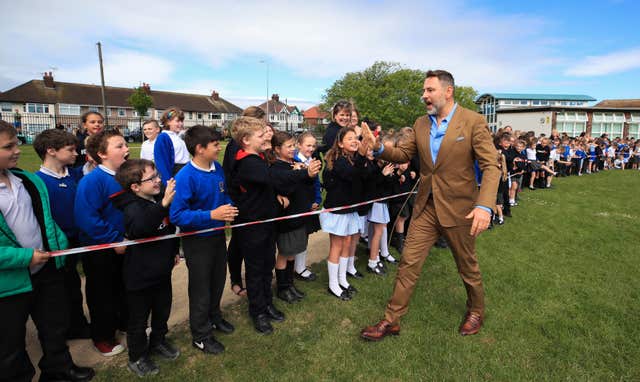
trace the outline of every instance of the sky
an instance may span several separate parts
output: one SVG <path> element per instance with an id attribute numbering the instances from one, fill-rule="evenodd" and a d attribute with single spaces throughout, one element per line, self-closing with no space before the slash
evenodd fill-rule
<path id="1" fill-rule="evenodd" d="M 203 94 L 216 90 L 222 97 L 243 107 L 263 102 L 268 95 L 278 93 L 280 99 L 304 109 L 319 103 L 326 89 L 347 73 L 362 70 L 379 60 L 397 62 L 410 69 L 445 69 L 453 74 L 458 85 L 474 87 L 479 93 L 504 92 L 572 94 L 586 94 L 598 99 L 640 98 L 640 2 L 633 0 L 566 1 L 428 0 L 277 1 L 234 0 L 132 1 L 116 0 L 106 1 L 68 0 L 61 2 L 25 0 L 18 2 L 2 2 L 3 21 L 0 25 L 0 92 L 33 79 L 41 79 L 43 71 L 52 71 L 56 81 L 100 84 L 96 42 L 101 41 L 106 84 L 110 86 L 135 87 L 148 82 L 152 89 Z"/>

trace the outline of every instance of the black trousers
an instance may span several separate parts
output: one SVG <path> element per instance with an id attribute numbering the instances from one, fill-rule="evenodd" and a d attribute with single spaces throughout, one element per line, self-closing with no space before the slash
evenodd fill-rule
<path id="1" fill-rule="evenodd" d="M 69 312 L 69 331 L 73 332 L 88 325 L 87 319 L 84 314 L 83 305 L 83 297 L 81 289 L 81 279 L 77 270 L 78 258 L 79 254 L 72 254 L 65 257 L 64 280 L 67 297 Z M 76 247 L 75 243 L 69 246 L 72 247 Z"/>
<path id="2" fill-rule="evenodd" d="M 241 253 L 245 260 L 245 276 L 247 292 L 249 303 L 249 314 L 254 317 L 265 312 L 268 305 L 272 305 L 272 289 L 271 287 L 275 262 L 276 236 L 275 224 L 271 223 L 262 224 L 245 227 L 236 228 L 236 236 Z"/>
<path id="3" fill-rule="evenodd" d="M 168 331 L 167 321 L 170 315 L 172 299 L 172 289 L 171 282 L 169 279 L 167 282 L 139 290 L 126 292 L 127 298 L 129 317 L 127 329 L 127 341 L 129 357 L 130 361 L 134 362 L 140 359 L 143 355 L 147 355 L 149 346 L 152 346 L 162 342 Z M 147 338 L 146 330 L 148 321 L 151 314 L 151 331 L 150 338 Z"/>
<path id="4" fill-rule="evenodd" d="M 212 323 L 222 319 L 220 304 L 226 278 L 226 243 L 224 234 L 211 236 L 192 236 L 184 237 L 182 242 L 189 276 L 188 288 L 189 302 L 189 319 L 193 341 L 200 341 L 210 336 L 212 329 Z"/>
<path id="5" fill-rule="evenodd" d="M 95 342 L 104 341 L 111 341 L 115 339 L 115 329 L 125 329 L 127 322 L 127 311 L 122 269 L 123 265 L 124 255 L 118 255 L 112 249 L 84 253 L 82 260 L 86 279 L 85 292 L 91 320 L 91 332 L 92 338 Z"/>
<path id="6" fill-rule="evenodd" d="M 43 373 L 64 372 L 74 365 L 66 343 L 66 333 L 68 326 L 68 313 L 63 273 L 55 268 L 55 260 L 51 259 L 46 264 L 39 272 L 31 276 L 33 291 L 0 298 L 0 381 L 31 381 L 35 371 L 27 353 L 25 341 L 27 319 L 31 315 L 36 327 L 43 354 L 38 365 Z"/>
<path id="7" fill-rule="evenodd" d="M 242 254 L 238 246 L 238 241 L 236 238 L 236 229 L 232 229 L 232 234 L 231 239 L 229 243 L 228 250 L 228 267 L 230 276 L 231 284 L 234 285 L 238 285 L 242 286 L 243 284 L 241 271 L 243 259 Z"/>

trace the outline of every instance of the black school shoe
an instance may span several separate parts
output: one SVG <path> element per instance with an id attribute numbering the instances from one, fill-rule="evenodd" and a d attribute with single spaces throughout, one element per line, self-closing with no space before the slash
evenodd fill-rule
<path id="1" fill-rule="evenodd" d="M 157 365 L 149 358 L 147 356 L 143 356 L 138 360 L 134 362 L 128 360 L 128 368 L 133 372 L 140 377 L 144 377 L 152 375 L 155 375 L 159 373 L 159 369 Z"/>
<path id="2" fill-rule="evenodd" d="M 345 287 L 339 284 L 339 285 L 342 290 L 347 292 L 350 297 L 352 297 L 358 292 L 357 290 L 354 286 L 350 285 L 347 287 Z"/>
<path id="3" fill-rule="evenodd" d="M 224 345 L 219 342 L 213 337 L 208 337 L 204 339 L 199 341 L 193 341 L 192 344 L 193 347 L 200 350 L 205 353 L 210 354 L 217 354 L 221 353 L 225 350 Z"/>
<path id="4" fill-rule="evenodd" d="M 271 324 L 271 320 L 268 314 L 262 313 L 253 318 L 254 327 L 259 333 L 267 335 L 273 333 L 273 327 Z"/>
<path id="5" fill-rule="evenodd" d="M 181 352 L 170 342 L 165 338 L 160 343 L 150 346 L 150 352 L 159 355 L 163 358 L 170 360 L 174 360 L 178 358 Z"/>
<path id="6" fill-rule="evenodd" d="M 289 289 L 294 296 L 299 300 L 303 299 L 306 295 L 304 292 L 296 288 L 294 284 L 291 284 L 290 288 L 289 286 Z"/>
<path id="7" fill-rule="evenodd" d="M 358 271 L 356 271 L 356 272 L 352 274 L 353 273 L 347 272 L 347 277 L 353 278 L 356 279 L 363 279 L 364 277 L 364 275 Z"/>
<path id="8" fill-rule="evenodd" d="M 282 322 L 286 319 L 284 313 L 276 309 L 274 305 L 271 304 L 267 306 L 266 311 L 267 316 L 273 321 L 278 322 Z"/>
<path id="9" fill-rule="evenodd" d="M 298 280 L 305 281 L 315 281 L 317 278 L 316 274 L 315 274 L 306 268 L 305 269 L 302 273 L 300 273 L 294 272 L 295 276 Z M 304 276 L 302 275 L 306 272 L 308 272 L 308 276 Z"/>
<path id="10" fill-rule="evenodd" d="M 332 288 L 328 287 L 327 290 L 328 293 L 333 296 L 343 301 L 347 301 L 351 300 L 351 296 L 349 294 L 346 290 L 342 290 L 341 294 L 340 295 L 336 295 L 331 289 Z"/>
<path id="11" fill-rule="evenodd" d="M 290 304 L 292 304 L 298 301 L 299 299 L 293 292 L 290 288 L 286 288 L 277 291 L 276 296 L 280 299 Z"/>
<path id="12" fill-rule="evenodd" d="M 95 371 L 91 368 L 72 365 L 69 369 L 63 372 L 45 373 L 41 374 L 40 381 L 74 381 L 79 382 L 90 381 L 95 375 Z"/>
<path id="13" fill-rule="evenodd" d="M 220 332 L 225 334 L 229 334 L 232 333 L 235 329 L 235 327 L 230 323 L 221 317 L 218 321 L 212 323 L 212 329 Z"/>
<path id="14" fill-rule="evenodd" d="M 386 273 L 384 269 L 380 266 L 380 263 L 378 263 L 378 265 L 374 268 L 367 266 L 367 271 L 370 273 L 372 273 L 378 276 L 384 276 Z"/>

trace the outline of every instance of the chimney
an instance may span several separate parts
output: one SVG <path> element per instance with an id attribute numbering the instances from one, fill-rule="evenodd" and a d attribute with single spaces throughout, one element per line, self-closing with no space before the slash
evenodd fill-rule
<path id="1" fill-rule="evenodd" d="M 44 72 L 43 75 L 44 86 L 48 88 L 55 88 L 54 78 L 53 77 L 52 72 Z"/>
<path id="2" fill-rule="evenodd" d="M 216 101 L 219 100 L 219 93 L 217 91 L 213 90 L 211 96 L 212 99 Z"/>
<path id="3" fill-rule="evenodd" d="M 271 98 L 273 101 L 278 102 L 279 102 L 279 95 L 277 94 L 273 94 Z"/>
<path id="4" fill-rule="evenodd" d="M 152 94 L 151 93 L 150 85 L 147 83 L 143 83 L 141 87 L 143 88 L 144 92 L 148 95 Z"/>

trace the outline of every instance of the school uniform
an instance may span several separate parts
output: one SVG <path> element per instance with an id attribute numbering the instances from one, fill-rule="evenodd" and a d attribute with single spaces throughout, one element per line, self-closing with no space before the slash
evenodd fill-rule
<path id="1" fill-rule="evenodd" d="M 241 288 L 243 284 L 242 275 L 242 265 L 243 259 L 241 253 L 238 248 L 235 232 L 237 230 L 233 229 L 232 230 L 231 238 L 229 242 L 227 251 L 228 263 L 228 267 L 230 279 L 232 285 L 239 285 Z M 237 153 L 241 148 L 234 139 L 230 139 L 225 149 L 222 166 L 224 171 L 225 179 L 230 180 L 232 175 L 231 172 L 236 160 L 235 158 Z M 233 187 L 229 187 L 227 190 L 232 200 L 237 204 L 237 199 Z"/>
<path id="2" fill-rule="evenodd" d="M 50 199 L 55 201 L 51 207 L 52 217 L 68 238 L 70 247 L 75 247 L 79 245 L 79 235 L 74 216 L 74 206 L 77 189 L 77 182 L 83 177 L 80 168 L 67 168 L 65 175 L 60 175 L 41 165 L 40 171 L 34 173 L 41 178 L 46 186 Z M 72 254 L 65 257 L 64 276 L 66 292 L 68 302 L 70 323 L 69 328 L 71 338 L 87 330 L 89 325 L 84 314 L 83 305 L 83 297 L 81 289 L 81 279 L 76 268 L 80 254 Z"/>
<path id="3" fill-rule="evenodd" d="M 68 242 L 63 232 L 53 220 L 48 196 L 45 184 L 41 179 L 33 174 L 17 169 L 12 169 L 7 172 L 11 186 L 11 190 L 4 183 L 0 183 L 0 313 L 0 380 L 15 381 L 31 381 L 35 371 L 27 353 L 25 341 L 27 320 L 30 315 L 36 326 L 43 354 L 38 365 L 43 375 L 58 373 L 64 373 L 74 367 L 66 342 L 66 333 L 68 326 L 67 302 L 62 271 L 64 264 L 64 257 L 53 258 L 38 266 L 29 266 L 34 248 L 49 251 L 67 248 Z"/>
<path id="4" fill-rule="evenodd" d="M 153 154 L 156 167 L 161 176 L 162 182 L 165 186 L 168 180 L 176 175 L 178 171 L 188 163 L 190 159 L 189 153 L 183 140 L 177 133 L 169 130 L 163 130 L 157 137 L 155 141 Z"/>
<path id="5" fill-rule="evenodd" d="M 122 275 L 123 256 L 116 254 L 113 248 L 85 253 L 82 258 L 84 271 L 86 276 L 85 290 L 91 321 L 91 331 L 94 342 L 114 341 L 116 329 L 125 329 L 127 320 L 126 305 Z M 124 239 L 123 213 L 112 204 L 111 197 L 123 191 L 115 178 L 115 172 L 100 164 L 96 169 L 83 177 L 79 183 L 76 195 L 74 215 L 76 225 L 79 231 L 79 238 L 82 245 L 89 245 L 119 242 Z"/>
<path id="6" fill-rule="evenodd" d="M 342 155 L 335 160 L 331 169 L 325 168 L 323 175 L 324 186 L 327 191 L 324 204 L 324 208 L 329 208 L 350 205 L 359 202 L 361 197 L 364 193 L 364 186 L 362 180 L 365 174 L 365 168 L 367 159 L 359 154 L 356 154 L 352 164 L 347 157 Z M 358 232 L 359 228 L 357 209 L 356 207 L 332 212 L 328 212 L 320 214 L 320 223 L 323 230 L 329 233 L 340 236 L 347 236 L 352 235 Z"/>
<path id="7" fill-rule="evenodd" d="M 373 173 L 366 182 L 366 186 L 365 192 L 367 200 L 375 199 L 392 195 L 394 182 L 398 181 L 393 174 L 386 176 L 382 173 L 382 169 L 376 162 L 372 162 Z M 390 216 L 387 201 L 373 202 L 367 216 L 367 221 L 374 223 L 387 224 L 390 220 Z"/>
<path id="8" fill-rule="evenodd" d="M 170 314 L 172 299 L 171 275 L 175 258 L 179 250 L 179 240 L 170 239 L 128 246 L 124 257 L 123 274 L 129 313 L 127 328 L 127 341 L 130 361 L 134 362 L 147 355 L 148 349 L 162 342 L 168 330 L 167 322 Z M 163 194 L 157 195 L 153 201 L 142 198 L 130 192 L 124 192 L 113 199 L 113 203 L 124 212 L 125 235 L 129 239 L 135 239 L 173 234 L 176 230 L 175 226 L 169 222 L 169 209 L 162 206 L 161 202 Z M 151 316 L 151 337 L 147 340 L 146 327 Z"/>
<path id="9" fill-rule="evenodd" d="M 212 335 L 212 325 L 222 321 L 220 303 L 226 279 L 226 245 L 224 229 L 216 231 L 184 237 L 182 243 L 189 274 L 189 318 L 191 333 L 194 341 L 202 341 Z M 225 221 L 211 220 L 210 211 L 232 202 L 228 194 L 224 175 L 221 165 L 214 161 L 209 169 L 200 168 L 191 160 L 176 176 L 176 193 L 170 208 L 170 220 L 184 232 L 213 228 L 224 228 Z"/>
<path id="10" fill-rule="evenodd" d="M 274 218 L 279 215 L 274 184 L 281 184 L 285 182 L 297 182 L 309 176 L 303 171 L 293 171 L 286 173 L 271 170 L 262 155 L 251 154 L 239 149 L 236 155 L 236 161 L 232 169 L 232 177 L 231 182 L 234 195 L 237 195 L 237 205 L 239 212 L 236 221 L 240 223 Z M 268 307 L 272 306 L 272 295 L 271 286 L 273 269 L 275 265 L 276 233 L 276 227 L 274 223 L 262 223 L 255 225 L 237 228 L 235 234 L 238 241 L 238 247 L 245 261 L 246 286 L 249 303 L 249 313 L 253 319 L 267 313 Z"/>

